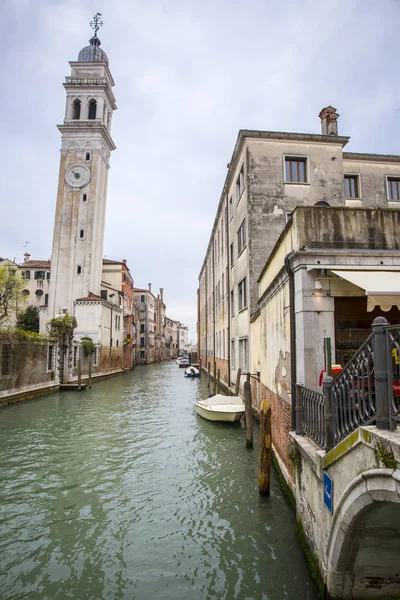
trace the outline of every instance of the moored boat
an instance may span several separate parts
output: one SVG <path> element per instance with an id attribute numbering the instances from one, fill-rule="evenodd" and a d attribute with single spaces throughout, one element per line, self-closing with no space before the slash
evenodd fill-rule
<path id="1" fill-rule="evenodd" d="M 198 415 L 210 421 L 223 422 L 231 422 L 238 421 L 244 414 L 245 410 L 245 406 L 242 400 L 239 396 L 223 396 L 221 393 L 209 398 L 195 402 L 195 409 Z"/>
<path id="2" fill-rule="evenodd" d="M 184 376 L 190 378 L 200 377 L 200 371 L 195 367 L 191 366 L 187 368 L 186 368 L 184 372 Z"/>

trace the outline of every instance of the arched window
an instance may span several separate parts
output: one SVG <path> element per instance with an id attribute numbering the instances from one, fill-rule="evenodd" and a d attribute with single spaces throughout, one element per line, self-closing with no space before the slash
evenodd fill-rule
<path id="1" fill-rule="evenodd" d="M 87 152 L 85 156 L 85 160 L 88 161 L 90 161 L 90 152 Z"/>
<path id="2" fill-rule="evenodd" d="M 81 265 L 78 265 L 77 268 L 77 275 L 81 275 L 82 273 L 82 269 Z"/>
<path id="3" fill-rule="evenodd" d="M 83 202 L 86 202 L 87 200 L 87 195 L 85 192 L 82 197 Z"/>
<path id="4" fill-rule="evenodd" d="M 97 104 L 96 100 L 93 99 L 89 101 L 89 106 L 88 119 L 96 119 L 96 116 Z"/>
<path id="5" fill-rule="evenodd" d="M 75 120 L 79 120 L 80 118 L 81 106 L 81 102 L 79 99 L 75 99 L 73 102 L 73 117 L 71 117 Z"/>
<path id="6" fill-rule="evenodd" d="M 80 231 L 80 239 L 83 239 L 84 237 L 84 231 L 82 228 Z"/>
<path id="7" fill-rule="evenodd" d="M 313 206 L 322 206 L 327 207 L 331 205 L 328 202 L 324 201 L 319 201 Z"/>

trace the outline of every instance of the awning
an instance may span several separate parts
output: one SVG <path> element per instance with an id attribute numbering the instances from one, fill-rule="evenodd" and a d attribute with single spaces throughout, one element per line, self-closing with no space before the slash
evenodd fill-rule
<path id="1" fill-rule="evenodd" d="M 367 311 L 372 311 L 377 305 L 384 311 L 389 311 L 393 305 L 400 309 L 400 271 L 362 271 L 360 270 L 354 271 L 331 269 L 332 272 L 342 278 L 363 289 L 368 297 L 367 304 Z"/>

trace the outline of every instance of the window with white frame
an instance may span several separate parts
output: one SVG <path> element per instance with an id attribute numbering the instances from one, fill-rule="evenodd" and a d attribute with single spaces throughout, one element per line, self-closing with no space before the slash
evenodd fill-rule
<path id="1" fill-rule="evenodd" d="M 243 164 L 240 170 L 238 177 L 236 181 L 236 200 L 238 204 L 244 189 L 244 164 Z"/>
<path id="2" fill-rule="evenodd" d="M 388 200 L 391 201 L 399 201 L 400 199 L 400 178 L 394 177 L 388 177 L 387 180 L 388 196 Z"/>
<path id="3" fill-rule="evenodd" d="M 307 157 L 285 156 L 285 183 L 307 183 Z"/>
<path id="4" fill-rule="evenodd" d="M 246 219 L 244 219 L 237 233 L 238 253 L 238 257 L 246 246 Z"/>
<path id="5" fill-rule="evenodd" d="M 248 372 L 248 339 L 246 338 L 243 338 L 239 339 L 239 368 L 240 368 L 242 372 Z"/>
<path id="6" fill-rule="evenodd" d="M 358 175 L 349 175 L 344 176 L 345 193 L 345 197 L 351 199 L 356 199 L 361 197 L 360 192 L 359 179 Z"/>
<path id="7" fill-rule="evenodd" d="M 231 314 L 233 317 L 235 313 L 234 296 L 234 290 L 232 290 L 231 293 Z"/>
<path id="8" fill-rule="evenodd" d="M 246 277 L 239 282 L 238 287 L 238 310 L 240 311 L 247 307 L 247 286 Z"/>
<path id="9" fill-rule="evenodd" d="M 233 267 L 234 263 L 234 246 L 233 241 L 230 245 L 230 266 Z"/>
<path id="10" fill-rule="evenodd" d="M 230 355 L 231 363 L 231 367 L 232 369 L 236 369 L 235 350 L 235 341 L 233 338 L 231 341 L 231 357 Z"/>

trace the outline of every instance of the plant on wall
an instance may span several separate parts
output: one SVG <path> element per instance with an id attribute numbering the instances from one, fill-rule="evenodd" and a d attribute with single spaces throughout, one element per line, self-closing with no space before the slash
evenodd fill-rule
<path id="1" fill-rule="evenodd" d="M 64 311 L 62 315 L 52 318 L 47 324 L 47 328 L 50 339 L 55 342 L 61 344 L 65 344 L 67 340 L 72 334 L 74 329 L 77 325 L 75 318 L 69 315 L 68 311 Z"/>
<path id="2" fill-rule="evenodd" d="M 81 340 L 81 344 L 83 348 L 84 354 L 86 357 L 95 353 L 95 345 L 90 337 L 83 337 Z"/>

